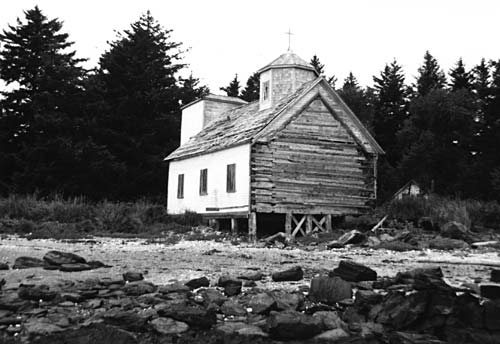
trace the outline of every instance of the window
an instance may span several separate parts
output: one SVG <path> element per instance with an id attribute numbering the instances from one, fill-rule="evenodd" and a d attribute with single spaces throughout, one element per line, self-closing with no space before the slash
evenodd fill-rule
<path id="1" fill-rule="evenodd" d="M 177 198 L 180 199 L 184 198 L 184 174 L 179 174 L 178 177 Z"/>
<path id="2" fill-rule="evenodd" d="M 265 81 L 263 84 L 263 90 L 262 97 L 264 101 L 268 99 L 269 97 L 269 81 Z"/>
<path id="3" fill-rule="evenodd" d="M 207 169 L 203 169 L 201 170 L 200 171 L 200 177 L 199 194 L 202 195 L 207 195 Z"/>
<path id="4" fill-rule="evenodd" d="M 228 165 L 227 166 L 227 179 L 226 190 L 228 193 L 232 192 L 236 192 L 235 183 L 235 164 L 230 164 Z"/>

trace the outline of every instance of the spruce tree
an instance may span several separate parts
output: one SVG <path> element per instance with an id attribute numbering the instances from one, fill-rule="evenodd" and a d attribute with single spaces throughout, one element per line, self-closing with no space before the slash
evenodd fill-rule
<path id="1" fill-rule="evenodd" d="M 209 94 L 209 88 L 206 86 L 200 84 L 200 80 L 194 77 L 191 72 L 188 78 L 179 78 L 181 84 L 180 88 L 182 105 L 186 105 L 193 101 L 201 98 Z"/>
<path id="2" fill-rule="evenodd" d="M 0 123 L 0 137 L 2 148 L 0 155 L 0 162 L 3 171 L 0 184 L 3 192 L 33 192 L 37 190 L 43 193 L 76 193 L 76 178 L 80 152 L 75 149 L 82 135 L 83 120 L 81 116 L 84 69 L 79 64 L 84 60 L 76 58 L 67 34 L 62 32 L 62 22 L 57 19 L 48 19 L 39 8 L 24 11 L 24 20 L 17 19 L 16 25 L 10 25 L 0 35 L 1 48 L 0 53 L 0 77 L 9 86 L 7 91 L 2 92 Z"/>
<path id="3" fill-rule="evenodd" d="M 436 59 L 426 50 L 424 57 L 424 62 L 422 66 L 418 69 L 418 74 L 416 84 L 415 86 L 416 90 L 416 94 L 419 96 L 424 96 L 428 94 L 431 90 L 438 89 L 442 89 L 446 84 L 446 78 L 444 73 L 441 69 Z"/>
<path id="4" fill-rule="evenodd" d="M 260 93 L 260 75 L 258 72 L 254 72 L 248 79 L 245 88 L 242 90 L 240 98 L 248 102 L 251 102 L 259 99 Z"/>
<path id="5" fill-rule="evenodd" d="M 485 119 L 484 146 L 484 156 L 485 166 L 489 173 L 491 189 L 490 190 L 489 196 L 500 201 L 500 156 L 498 153 L 498 147 L 500 147 L 500 60 L 491 62 L 491 88 L 489 100 L 485 108 L 484 121 Z"/>
<path id="6" fill-rule="evenodd" d="M 373 111 L 372 96 L 374 91 L 370 89 L 365 92 L 359 85 L 357 80 L 351 71 L 345 79 L 343 86 L 338 92 L 343 100 L 366 127 L 370 129 L 372 128 Z"/>
<path id="7" fill-rule="evenodd" d="M 452 91 L 456 91 L 462 89 L 470 91 L 473 87 L 473 76 L 471 72 L 466 71 L 465 66 L 463 62 L 461 57 L 457 62 L 454 68 L 451 69 L 449 74 L 450 76 L 450 86 Z"/>
<path id="8" fill-rule="evenodd" d="M 181 105 L 191 101 L 205 92 L 202 88 L 197 90 L 197 80 L 192 77 L 183 81 L 178 76 L 178 72 L 186 66 L 182 63 L 181 43 L 171 40 L 171 30 L 163 29 L 149 12 L 143 15 L 126 30 L 118 34 L 116 39 L 110 43 L 109 49 L 101 56 L 93 84 L 95 97 L 94 119 L 96 123 L 93 135 L 99 143 L 109 148 L 111 153 L 123 166 L 122 173 L 118 176 L 111 174 L 107 187 L 110 197 L 121 199 L 132 199 L 142 197 L 154 197 L 163 198 L 166 182 L 165 166 L 162 159 L 179 146 Z M 184 92 L 182 85 L 189 86 L 190 92 Z"/>
<path id="9" fill-rule="evenodd" d="M 318 55 L 314 55 L 310 61 L 310 65 L 314 67 L 314 68 L 318 74 L 318 75 L 323 76 L 324 74 L 324 64 L 322 64 L 317 56 Z"/>
<path id="10" fill-rule="evenodd" d="M 220 87 L 220 90 L 226 92 L 226 95 L 232 97 L 238 97 L 240 93 L 240 83 L 238 79 L 238 75 L 236 73 L 234 79 L 230 82 L 228 86 L 224 87 Z"/>

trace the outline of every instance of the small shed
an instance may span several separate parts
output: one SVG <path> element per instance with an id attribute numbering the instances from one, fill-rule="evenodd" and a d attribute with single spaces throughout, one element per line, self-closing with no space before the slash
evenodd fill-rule
<path id="1" fill-rule="evenodd" d="M 290 236 L 331 229 L 332 216 L 362 214 L 374 206 L 377 189 L 377 157 L 384 152 L 368 131 L 324 78 L 318 76 L 314 68 L 295 54 L 289 51 L 259 70 L 260 76 L 260 99 L 249 104 L 236 98 L 212 95 L 188 105 L 183 109 L 181 146 L 164 159 L 169 162 L 168 195 L 168 211 L 175 214 L 191 210 L 213 219 L 231 218 L 232 230 L 237 231 L 238 219 L 247 219 L 250 238 L 257 237 L 259 219 L 273 217 L 282 218 L 285 232 Z"/>
<path id="2" fill-rule="evenodd" d="M 411 180 L 402 187 L 393 195 L 392 199 L 395 200 L 399 200 L 404 198 L 405 197 L 414 197 L 421 196 L 423 195 L 423 191 L 419 184 L 413 180 Z"/>

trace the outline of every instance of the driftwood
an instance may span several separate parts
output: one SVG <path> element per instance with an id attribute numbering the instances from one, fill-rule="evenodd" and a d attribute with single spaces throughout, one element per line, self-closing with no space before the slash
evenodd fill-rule
<path id="1" fill-rule="evenodd" d="M 441 259 L 417 259 L 416 262 L 421 263 L 443 264 L 458 265 L 478 265 L 483 266 L 500 267 L 500 260 L 499 262 L 495 262 L 486 260 L 463 260 Z"/>
<path id="2" fill-rule="evenodd" d="M 370 230 L 373 232 L 377 230 L 378 228 L 382 226 L 382 225 L 388 217 L 388 215 L 386 215 Z"/>

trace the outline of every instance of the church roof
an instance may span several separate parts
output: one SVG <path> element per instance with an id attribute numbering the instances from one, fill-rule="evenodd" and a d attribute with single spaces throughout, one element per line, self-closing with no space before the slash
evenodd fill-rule
<path id="1" fill-rule="evenodd" d="M 312 71 L 317 74 L 316 70 L 312 66 L 297 55 L 291 51 L 287 51 L 287 52 L 281 55 L 270 63 L 262 68 L 257 72 L 261 73 L 272 68 L 287 68 L 292 67 L 304 69 Z"/>
<path id="2" fill-rule="evenodd" d="M 270 108 L 259 110 L 259 100 L 232 109 L 221 115 L 221 119 L 214 121 L 165 158 L 165 160 L 179 159 L 208 153 L 259 140 L 265 137 L 272 136 L 274 132 L 279 131 L 279 126 L 272 125 L 275 121 L 278 125 L 283 120 L 282 115 L 286 115 L 294 104 L 304 99 L 306 95 L 321 82 L 337 100 L 345 110 L 342 111 L 344 120 L 350 122 L 350 126 L 354 126 L 357 138 L 364 148 L 377 153 L 383 153 L 383 151 L 370 134 L 330 87 L 322 76 L 301 85 L 295 92 L 285 97 Z M 310 97 L 316 97 L 318 93 L 310 94 Z"/>

